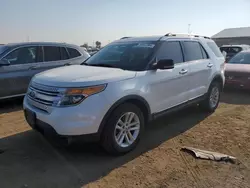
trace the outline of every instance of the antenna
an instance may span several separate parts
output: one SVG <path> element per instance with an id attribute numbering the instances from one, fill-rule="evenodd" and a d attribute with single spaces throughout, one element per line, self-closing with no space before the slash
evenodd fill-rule
<path id="1" fill-rule="evenodd" d="M 191 34 L 190 28 L 191 26 L 191 24 L 188 24 L 188 34 Z"/>

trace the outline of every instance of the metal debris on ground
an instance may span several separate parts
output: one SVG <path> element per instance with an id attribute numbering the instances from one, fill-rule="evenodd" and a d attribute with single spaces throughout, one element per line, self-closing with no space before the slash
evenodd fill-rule
<path id="1" fill-rule="evenodd" d="M 198 149 L 190 147 L 182 147 L 182 150 L 185 151 L 190 152 L 188 153 L 192 152 L 192 154 L 194 154 L 196 158 L 206 159 L 209 160 L 220 161 L 224 161 L 228 162 L 235 163 L 236 158 L 235 157 L 220 153 L 217 152 L 213 152 L 205 150 Z"/>

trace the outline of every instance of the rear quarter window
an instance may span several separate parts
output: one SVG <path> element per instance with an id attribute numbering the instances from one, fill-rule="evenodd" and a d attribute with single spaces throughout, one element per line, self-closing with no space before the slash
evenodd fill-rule
<path id="1" fill-rule="evenodd" d="M 223 57 L 223 55 L 220 50 L 218 46 L 217 46 L 215 42 L 211 41 L 209 42 L 207 42 L 207 44 L 209 47 L 217 57 Z"/>
<path id="2" fill-rule="evenodd" d="M 73 58 L 81 56 L 81 53 L 77 50 L 73 48 L 67 48 L 67 50 L 70 56 L 70 58 Z"/>

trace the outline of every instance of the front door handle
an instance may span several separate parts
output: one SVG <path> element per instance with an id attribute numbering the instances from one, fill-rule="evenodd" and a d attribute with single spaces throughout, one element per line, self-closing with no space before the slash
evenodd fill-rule
<path id="1" fill-rule="evenodd" d="M 39 68 L 39 66 L 33 66 L 28 68 L 30 69 L 28 70 L 35 70 Z"/>
<path id="2" fill-rule="evenodd" d="M 210 63 L 206 66 L 210 68 L 214 65 L 211 63 Z"/>
<path id="3" fill-rule="evenodd" d="M 188 71 L 189 70 L 183 69 L 178 73 L 181 74 L 186 74 Z"/>

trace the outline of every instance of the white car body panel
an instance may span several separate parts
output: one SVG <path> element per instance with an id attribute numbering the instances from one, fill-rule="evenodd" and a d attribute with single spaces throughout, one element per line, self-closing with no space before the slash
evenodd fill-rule
<path id="1" fill-rule="evenodd" d="M 24 100 L 24 109 L 28 109 L 36 113 L 37 119 L 52 126 L 59 135 L 83 135 L 97 133 L 104 117 L 114 104 L 125 97 L 132 96 L 136 96 L 140 97 L 146 101 L 149 107 L 150 114 L 155 114 L 166 110 L 189 101 L 207 93 L 212 80 L 216 75 L 220 75 L 224 82 L 224 69 L 221 67 L 224 62 L 224 57 L 216 57 L 210 48 L 206 44 L 207 39 L 199 39 L 199 41 L 204 47 L 210 58 L 198 61 L 186 62 L 175 64 L 174 69 L 135 71 L 128 71 L 116 68 L 109 68 L 90 66 L 77 65 L 50 70 L 39 74 L 33 77 L 32 82 L 46 86 L 60 88 L 70 88 L 75 87 L 79 88 L 89 86 L 107 84 L 106 90 L 88 97 L 79 104 L 74 106 L 60 107 L 48 106 L 45 110 L 41 110 L 39 105 L 28 101 L 28 94 Z M 214 66 L 207 67 L 211 62 Z M 185 74 L 182 74 L 184 70 Z"/>

